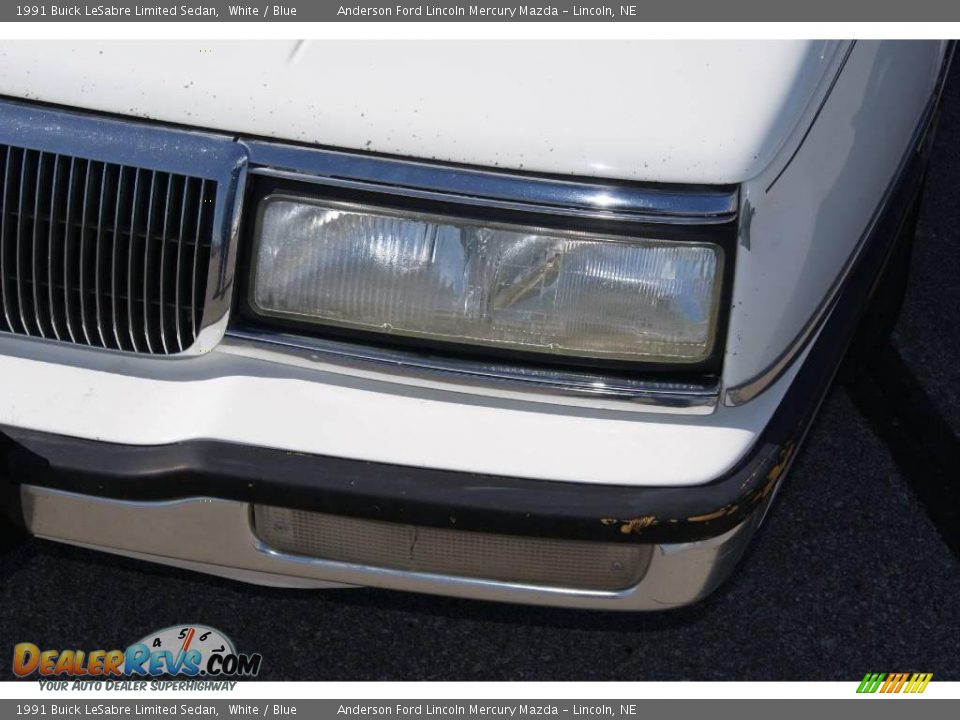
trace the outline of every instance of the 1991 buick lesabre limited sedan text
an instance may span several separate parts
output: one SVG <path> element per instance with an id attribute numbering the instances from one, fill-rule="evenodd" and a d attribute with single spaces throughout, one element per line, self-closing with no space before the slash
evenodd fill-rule
<path id="1" fill-rule="evenodd" d="M 7 43 L 0 83 L 0 440 L 2 504 L 10 528 L 53 540 L 267 585 L 314 588 L 359 585 L 505 601 L 626 610 L 665 609 L 699 600 L 729 575 L 774 498 L 841 360 L 870 355 L 896 317 L 943 77 L 953 48 L 946 42 L 840 41 L 692 42 Z"/>

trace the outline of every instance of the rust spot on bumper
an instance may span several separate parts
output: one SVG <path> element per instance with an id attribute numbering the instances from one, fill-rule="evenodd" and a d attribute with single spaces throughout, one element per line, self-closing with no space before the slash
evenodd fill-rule
<path id="1" fill-rule="evenodd" d="M 725 507 L 713 512 L 687 518 L 688 522 L 705 522 L 719 518 L 729 513 L 729 508 Z"/>
<path id="2" fill-rule="evenodd" d="M 649 515 L 622 521 L 620 532 L 625 535 L 632 534 L 639 534 L 645 529 L 656 524 L 657 520 L 655 516 Z"/>

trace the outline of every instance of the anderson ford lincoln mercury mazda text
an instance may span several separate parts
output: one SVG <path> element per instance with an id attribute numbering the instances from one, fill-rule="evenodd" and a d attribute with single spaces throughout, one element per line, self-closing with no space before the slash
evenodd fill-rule
<path id="1" fill-rule="evenodd" d="M 0 292 L 0 445 L 6 522 L 36 536 L 258 583 L 294 587 L 372 586 L 515 602 L 630 610 L 669 608 L 699 600 L 729 575 L 766 512 L 845 353 L 866 356 L 878 346 L 896 314 L 941 86 L 952 48 L 945 42 L 691 42 L 6 43 L 0 80 Z"/>

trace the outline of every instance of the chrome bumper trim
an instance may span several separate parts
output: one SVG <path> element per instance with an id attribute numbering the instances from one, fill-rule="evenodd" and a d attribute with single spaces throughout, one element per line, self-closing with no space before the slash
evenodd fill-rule
<path id="1" fill-rule="evenodd" d="M 329 363 L 349 371 L 371 371 L 388 375 L 395 379 L 449 382 L 485 394 L 499 390 L 559 398 L 577 399 L 580 406 L 625 407 L 706 416 L 715 410 L 720 394 L 719 384 L 672 383 L 628 378 L 615 378 L 600 373 L 563 371 L 446 357 L 433 357 L 357 344 L 247 328 L 230 328 L 219 350 L 224 352 L 274 362 L 288 364 L 298 361 Z M 603 405 L 603 401 L 614 401 L 617 405 Z"/>
<path id="2" fill-rule="evenodd" d="M 253 533 L 250 504 L 204 497 L 164 502 L 131 502 L 75 494 L 23 484 L 21 494 L 25 527 L 38 537 L 266 585 L 293 587 L 328 587 L 332 585 L 358 585 L 476 599 L 576 608 L 619 610 L 650 610 L 667 609 L 696 602 L 712 592 L 732 571 L 764 514 L 762 508 L 741 524 L 718 537 L 691 543 L 654 545 L 649 566 L 640 583 L 625 590 L 613 592 L 530 585 L 400 571 L 300 557 L 275 551 L 265 546 Z"/>

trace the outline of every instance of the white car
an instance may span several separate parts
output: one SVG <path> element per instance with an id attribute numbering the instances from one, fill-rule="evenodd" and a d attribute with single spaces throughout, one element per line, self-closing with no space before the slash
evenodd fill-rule
<path id="1" fill-rule="evenodd" d="M 522 603 L 624 610 L 663 609 L 698 601 L 728 576 L 763 518 L 851 341 L 861 357 L 875 350 L 896 313 L 940 90 L 952 50 L 947 42 L 311 42 L 103 43 L 6 42 L 0 83 L 0 292 L 0 427 L 5 478 L 1 500 L 11 520 L 35 536 L 253 582 L 290 587 L 371 586 Z"/>

